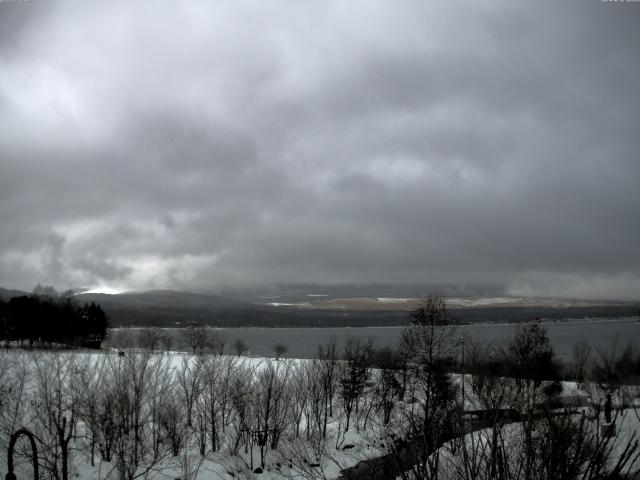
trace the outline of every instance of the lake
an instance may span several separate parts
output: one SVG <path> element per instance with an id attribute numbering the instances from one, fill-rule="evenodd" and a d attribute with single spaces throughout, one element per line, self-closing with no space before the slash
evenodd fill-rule
<path id="1" fill-rule="evenodd" d="M 228 337 L 227 350 L 231 354 L 231 344 L 237 339 L 241 339 L 249 346 L 249 356 L 273 356 L 273 344 L 282 344 L 287 346 L 286 356 L 294 358 L 308 358 L 313 356 L 319 345 L 325 344 L 334 337 L 341 345 L 351 336 L 365 341 L 369 339 L 377 346 L 396 346 L 405 327 L 363 327 L 345 328 L 225 328 L 215 329 Z M 623 345 L 630 341 L 640 346 L 640 324 L 637 317 L 630 318 L 587 320 L 572 320 L 542 323 L 548 331 L 550 340 L 557 354 L 562 357 L 570 356 L 574 345 L 584 340 L 597 349 L 606 348 L 617 337 Z M 476 324 L 458 326 L 458 333 L 476 342 L 490 343 L 506 339 L 512 336 L 517 328 L 517 324 Z M 180 329 L 169 328 L 161 330 L 168 333 L 176 339 L 180 338 Z M 123 329 L 113 329 L 116 332 Z"/>

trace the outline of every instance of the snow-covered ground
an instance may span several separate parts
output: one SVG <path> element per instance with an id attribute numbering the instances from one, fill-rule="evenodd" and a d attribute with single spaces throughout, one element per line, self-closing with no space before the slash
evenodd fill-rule
<path id="1" fill-rule="evenodd" d="M 414 300 L 416 299 L 410 298 L 393 298 L 383 297 L 379 297 L 376 299 L 378 302 L 385 303 L 406 303 Z"/>
<path id="2" fill-rule="evenodd" d="M 232 455 L 231 439 L 221 440 L 225 447 L 218 451 L 201 456 L 198 450 L 195 435 L 187 431 L 184 441 L 189 447 L 176 457 L 167 455 L 140 478 L 152 480 L 179 479 L 191 478 L 199 480 L 253 478 L 273 479 L 298 478 L 336 478 L 342 469 L 351 466 L 363 459 L 380 455 L 383 451 L 369 442 L 370 431 L 357 432 L 353 425 L 349 432 L 344 432 L 344 421 L 335 413 L 328 421 L 326 438 L 322 443 L 323 458 L 313 458 L 318 448 L 314 449 L 301 433 L 300 438 L 283 438 L 275 450 L 268 449 L 264 471 L 259 474 L 252 472 L 261 465 L 260 446 L 247 444 Z M 99 353 L 75 352 L 24 352 L 16 350 L 7 352 L 0 352 L 1 361 L 9 361 L 19 370 L 21 365 L 33 370 L 38 368 L 33 359 L 56 356 L 62 360 L 74 359 L 74 365 L 87 367 L 88 371 L 98 371 L 106 361 L 124 365 L 128 362 L 136 363 L 135 356 L 144 354 L 129 351 L 123 356 L 118 355 L 117 350 Z M 92 466 L 87 441 L 89 429 L 83 420 L 79 420 L 76 425 L 70 465 L 72 478 L 98 480 L 117 479 L 118 475 L 116 462 L 103 461 L 96 452 Z M 270 367 L 286 369 L 296 369 L 308 364 L 310 360 L 255 357 L 220 356 L 221 361 L 232 361 L 235 368 L 244 368 L 254 376 Z M 201 357 L 179 352 L 153 354 L 161 361 L 163 369 L 177 373 L 201 361 Z M 36 375 L 32 371 L 23 389 L 37 397 Z M 33 431 L 37 428 L 29 424 L 31 416 L 27 411 L 10 430 L 17 430 L 18 426 L 26 426 Z M 0 450 L 6 451 L 8 440 L 6 414 L 0 440 Z M 24 464 L 17 464 L 18 479 L 29 475 L 29 468 Z M 0 459 L 0 474 L 3 478 L 7 471 L 6 456 L 2 455 Z M 303 433 L 306 424 L 303 418 L 300 426 Z M 308 463 L 301 459 L 309 458 Z"/>
<path id="3" fill-rule="evenodd" d="M 140 477 L 152 480 L 181 479 L 203 480 L 224 479 L 231 480 L 257 478 L 274 480 L 289 479 L 324 479 L 337 478 L 341 470 L 353 466 L 362 460 L 386 454 L 381 441 L 380 418 L 374 412 L 368 422 L 363 411 L 353 420 L 349 431 L 345 432 L 344 414 L 336 402 L 334 415 L 328 419 L 326 439 L 306 438 L 307 419 L 303 414 L 299 420 L 300 436 L 294 436 L 291 423 L 275 450 L 268 449 L 264 472 L 252 473 L 260 464 L 260 446 L 248 444 L 234 448 L 237 431 L 231 428 L 221 440 L 221 448 L 215 452 L 208 452 L 203 456 L 198 452 L 197 434 L 190 430 L 185 433 L 183 441 L 185 446 L 177 456 L 165 455 L 161 461 L 154 462 L 151 469 Z M 35 428 L 30 422 L 34 421 L 33 408 L 39 408 L 36 380 L 38 363 L 33 359 L 56 356 L 62 360 L 72 358 L 77 371 L 98 372 L 106 361 L 118 366 L 135 361 L 136 353 L 130 352 L 120 357 L 116 351 L 104 353 L 63 352 L 58 353 L 14 351 L 0 352 L 0 383 L 3 387 L 15 385 L 7 375 L 26 374 L 24 403 L 21 407 L 22 416 L 14 415 L 16 423 L 11 424 L 11 399 L 15 392 L 1 391 L 6 395 L 1 398 L 0 448 L 5 452 L 9 433 L 22 426 Z M 71 459 L 71 478 L 102 480 L 118 478 L 115 461 L 102 461 L 98 453 L 92 466 L 88 444 L 88 426 L 82 418 L 77 423 Z M 243 368 L 253 376 L 272 368 L 288 371 L 284 394 L 288 401 L 295 401 L 299 393 L 296 389 L 295 372 L 313 365 L 311 360 L 223 356 L 218 358 L 238 369 Z M 616 420 L 618 429 L 614 456 L 621 454 L 624 442 L 640 431 L 640 421 L 637 409 L 620 410 Z M 203 359 L 179 352 L 153 354 L 161 368 L 179 374 Z M 575 382 L 562 382 L 562 395 L 566 398 L 583 398 L 603 404 L 603 393 L 593 385 L 578 386 Z M 464 409 L 471 410 L 482 408 L 477 398 L 473 396 L 471 386 L 472 378 L 468 374 L 464 379 L 466 395 Z M 614 408 L 630 404 L 630 396 L 620 395 L 614 398 Z M 6 473 L 6 455 L 0 455 L 0 476 Z M 453 379 L 462 391 L 463 376 L 453 374 Z M 24 475 L 17 478 L 26 478 L 26 465 L 18 465 Z M 145 381 L 152 383 L 158 379 L 151 375 Z M 67 385 L 72 389 L 81 385 Z M 93 386 L 101 393 L 100 386 Z M 13 370 L 7 370 L 9 364 Z"/>

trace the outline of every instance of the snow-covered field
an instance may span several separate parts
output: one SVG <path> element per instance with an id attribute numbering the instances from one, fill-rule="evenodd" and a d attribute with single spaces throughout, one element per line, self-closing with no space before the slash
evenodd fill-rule
<path id="1" fill-rule="evenodd" d="M 76 409 L 70 451 L 70 478 L 95 479 L 120 479 L 116 457 L 107 462 L 96 450 L 92 465 L 90 448 L 91 426 L 81 404 L 85 395 L 102 395 L 113 386 L 100 385 L 105 379 L 105 371 L 126 372 L 123 380 L 134 382 L 139 378 L 142 382 L 144 429 L 153 430 L 164 421 L 151 412 L 154 402 L 162 402 L 161 395 L 170 394 L 179 402 L 183 402 L 186 388 L 180 388 L 181 382 L 193 381 L 194 372 L 200 369 L 205 387 L 203 357 L 178 352 L 150 354 L 148 365 L 144 365 L 140 359 L 148 354 L 127 352 L 124 357 L 116 353 L 25 352 L 17 351 L 0 352 L 2 393 L 8 393 L 2 402 L 0 448 L 3 453 L 7 451 L 9 433 L 25 426 L 50 446 L 56 443 L 47 430 L 48 414 L 43 419 L 37 406 L 52 403 L 48 407 L 71 419 L 70 409 Z M 253 473 L 261 464 L 259 441 L 247 441 L 232 422 L 226 425 L 228 431 L 220 433 L 218 450 L 200 455 L 195 406 L 193 428 L 183 425 L 181 442 L 183 447 L 177 455 L 165 452 L 157 459 L 152 456 L 141 461 L 136 474 L 149 479 L 226 479 L 249 478 L 281 479 L 288 478 L 336 478 L 341 470 L 365 459 L 383 453 L 370 442 L 371 430 L 360 430 L 360 422 L 353 420 L 350 431 L 344 432 L 344 420 L 338 416 L 339 406 L 335 404 L 335 414 L 327 420 L 327 436 L 321 440 L 307 428 L 309 420 L 302 412 L 296 422 L 300 431 L 299 437 L 293 433 L 293 419 L 283 419 L 287 431 L 276 448 L 266 448 L 264 472 Z M 207 355 L 206 359 L 214 361 L 217 368 L 229 368 L 251 377 L 251 388 L 259 388 L 260 379 L 270 378 L 266 372 L 273 372 L 285 382 L 275 388 L 282 387 L 282 404 L 273 403 L 264 407 L 279 410 L 286 403 L 284 415 L 292 415 L 293 393 L 300 390 L 299 377 L 312 362 L 306 360 Z M 170 392 L 161 384 L 167 371 L 178 382 Z M 23 461 L 17 464 L 18 478 L 28 478 L 30 467 Z M 7 472 L 6 454 L 0 457 L 0 475 Z M 262 415 L 261 404 L 246 407 L 254 414 Z M 249 392 L 249 401 L 260 402 L 260 392 Z M 174 411 L 177 423 L 184 419 L 185 409 Z M 59 448 L 50 448 L 46 455 L 59 457 Z M 122 388 L 135 391 L 135 385 L 115 385 L 114 389 Z M 60 404 L 56 405 L 56 392 L 47 389 L 60 388 Z M 247 419 L 248 427 L 256 429 L 262 425 Z M 221 390 L 217 392 L 232 397 L 235 392 Z M 147 373 L 134 371 L 146 367 Z M 316 458 L 320 451 L 324 458 Z M 201 399 L 203 411 L 206 402 Z M 207 417 L 201 411 L 203 422 Z M 226 374 L 220 372 L 219 379 Z M 43 452 L 39 452 L 42 463 Z"/>
<path id="2" fill-rule="evenodd" d="M 371 371 L 367 388 L 351 413 L 350 427 L 346 429 L 346 407 L 334 390 L 331 413 L 327 412 L 317 374 L 322 365 L 311 360 L 188 355 L 184 353 L 158 353 L 128 352 L 123 356 L 116 353 L 27 352 L 15 350 L 0 353 L 0 450 L 6 453 L 10 433 L 25 426 L 37 435 L 43 472 L 60 464 L 61 449 L 57 442 L 60 427 L 69 438 L 70 478 L 100 480 L 126 478 L 171 479 L 326 479 L 337 478 L 341 471 L 363 460 L 385 454 L 384 437 L 392 424 L 397 434 L 404 434 L 402 409 L 414 407 L 398 401 L 388 426 L 384 424 L 375 399 L 380 385 L 380 370 Z M 625 442 L 640 431 L 639 410 L 627 409 L 618 412 L 615 455 L 620 455 Z M 562 382 L 562 396 L 602 404 L 605 397 L 596 386 Z M 459 392 L 465 383 L 465 410 L 481 409 L 481 401 L 473 395 L 471 376 L 452 375 Z M 257 470 L 262 464 L 258 438 L 263 424 L 272 428 L 264 452 L 264 470 Z M 633 393 L 614 397 L 613 407 L 640 405 Z M 24 457 L 17 464 L 18 478 L 29 478 L 29 468 Z M 5 454 L 0 456 L 0 473 L 3 477 L 7 470 Z M 134 419 L 139 423 L 139 433 L 127 423 Z M 322 419 L 326 413 L 326 435 L 322 435 Z M 134 463 L 136 467 L 123 468 L 124 461 Z M 108 438 L 114 431 L 125 439 Z M 481 432 L 466 436 L 471 443 Z"/>

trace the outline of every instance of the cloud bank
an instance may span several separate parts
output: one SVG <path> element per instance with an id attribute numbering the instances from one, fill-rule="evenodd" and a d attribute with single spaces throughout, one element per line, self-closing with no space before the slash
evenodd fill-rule
<path id="1" fill-rule="evenodd" d="M 0 285 L 30 289 L 37 281 L 62 287 L 109 287 L 119 289 L 179 288 L 200 290 L 279 283 L 439 283 L 497 286 L 512 294 L 631 299 L 640 298 L 640 55 L 640 4 L 592 1 L 540 2 L 421 2 L 343 1 L 95 2 L 36 1 L 0 3 Z"/>

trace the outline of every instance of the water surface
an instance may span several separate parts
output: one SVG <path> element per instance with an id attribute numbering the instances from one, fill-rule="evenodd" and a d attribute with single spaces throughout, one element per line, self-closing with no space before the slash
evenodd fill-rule
<path id="1" fill-rule="evenodd" d="M 253 356 L 273 356 L 273 345 L 282 344 L 287 347 L 287 356 L 297 358 L 308 358 L 313 356 L 319 346 L 335 338 L 341 345 L 351 336 L 365 341 L 370 339 L 375 346 L 396 346 L 405 327 L 365 327 L 319 328 L 227 328 L 215 329 L 227 337 L 227 350 L 231 353 L 231 344 L 237 339 L 241 339 L 249 346 L 249 354 Z M 548 330 L 550 340 L 556 352 L 562 357 L 569 356 L 575 344 L 581 341 L 587 341 L 594 349 L 603 349 L 610 345 L 616 337 L 621 344 L 630 342 L 640 346 L 640 324 L 637 318 L 586 320 L 573 320 L 558 322 L 543 322 L 544 327 Z M 510 338 L 518 326 L 514 324 L 476 324 L 457 327 L 458 335 L 464 335 L 474 341 L 485 344 Z M 180 329 L 162 329 L 175 338 L 174 349 L 180 337 Z"/>

